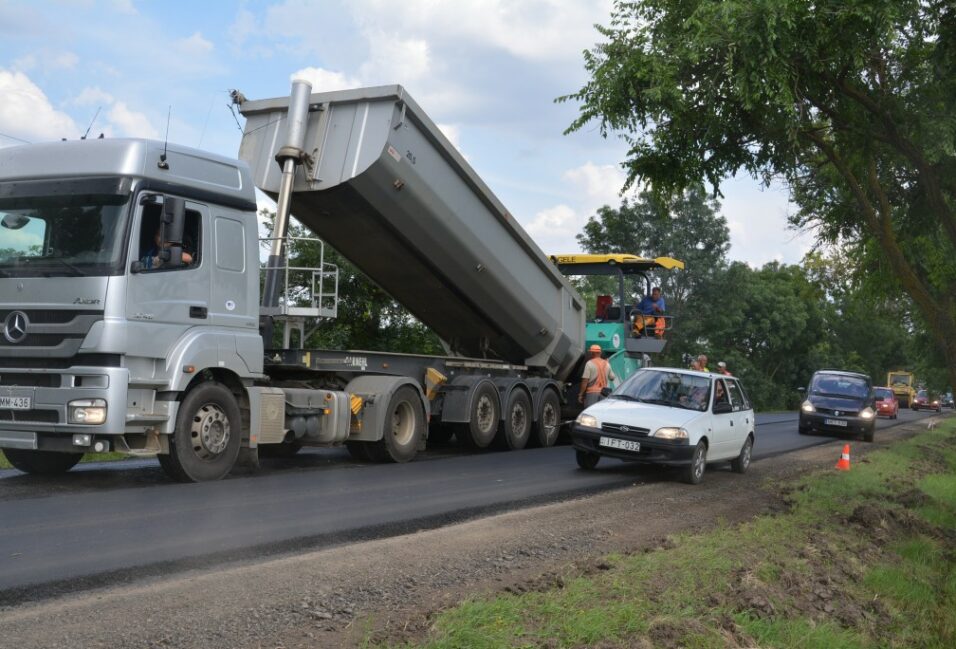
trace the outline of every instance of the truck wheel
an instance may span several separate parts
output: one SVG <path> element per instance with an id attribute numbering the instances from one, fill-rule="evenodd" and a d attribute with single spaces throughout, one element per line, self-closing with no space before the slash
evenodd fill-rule
<path id="1" fill-rule="evenodd" d="M 592 470 L 596 468 L 599 462 L 601 457 L 599 454 L 587 451 L 576 450 L 576 460 L 579 467 L 585 470 Z"/>
<path id="2" fill-rule="evenodd" d="M 749 435 L 738 456 L 731 461 L 731 467 L 734 472 L 742 474 L 746 472 L 751 462 L 754 439 L 752 435 Z"/>
<path id="3" fill-rule="evenodd" d="M 542 447 L 550 447 L 554 445 L 560 432 L 560 414 L 561 410 L 560 399 L 555 391 L 547 388 L 542 396 L 535 429 L 535 441 Z"/>
<path id="4" fill-rule="evenodd" d="M 367 445 L 372 461 L 405 463 L 413 459 L 424 436 L 425 424 L 424 410 L 417 391 L 411 387 L 406 385 L 395 391 L 389 403 L 386 413 L 382 440 Z"/>
<path id="5" fill-rule="evenodd" d="M 75 466 L 83 456 L 83 453 L 66 453 L 25 449 L 3 449 L 3 453 L 11 464 L 17 469 L 25 473 L 37 475 L 55 475 L 67 472 Z"/>
<path id="6" fill-rule="evenodd" d="M 227 387 L 217 382 L 206 382 L 198 385 L 188 392 L 180 405 L 175 432 L 169 438 L 169 454 L 158 456 L 162 467 L 170 477 L 181 482 L 215 481 L 224 478 L 232 469 L 239 453 L 242 435 L 240 410 L 235 397 Z"/>
<path id="7" fill-rule="evenodd" d="M 482 449 L 488 447 L 494 439 L 500 419 L 500 408 L 498 392 L 494 385 L 488 381 L 479 385 L 473 396 L 468 423 L 458 425 L 456 429 L 456 436 L 462 446 L 473 449 Z"/>
<path id="8" fill-rule="evenodd" d="M 526 446 L 531 435 L 532 417 L 531 399 L 523 389 L 514 389 L 511 394 L 505 409 L 504 417 L 495 441 L 498 447 L 511 450 L 521 450 Z"/>
<path id="9" fill-rule="evenodd" d="M 684 470 L 683 481 L 689 484 L 696 485 L 700 483 L 705 473 L 707 448 L 704 441 L 700 441 L 695 448 L 690 464 Z"/>

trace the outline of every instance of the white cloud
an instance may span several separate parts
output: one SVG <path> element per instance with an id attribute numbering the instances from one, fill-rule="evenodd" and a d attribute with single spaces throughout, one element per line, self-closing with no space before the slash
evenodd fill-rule
<path id="1" fill-rule="evenodd" d="M 543 251 L 547 255 L 573 252 L 579 249 L 574 237 L 580 232 L 586 220 L 578 211 L 565 204 L 560 204 L 537 212 L 531 221 L 523 224 L 525 229 L 535 242 Z"/>
<path id="2" fill-rule="evenodd" d="M 4 70 L 0 67 L 0 95 L 3 99 L 0 103 L 0 131 L 14 137 L 32 141 L 41 140 L 53 140 L 77 135 L 79 131 L 73 119 L 68 115 L 55 109 L 43 91 L 22 72 Z"/>
<path id="3" fill-rule="evenodd" d="M 307 67 L 294 72 L 290 77 L 291 82 L 299 79 L 307 81 L 312 84 L 312 92 L 323 92 L 354 88 L 361 86 L 361 82 L 340 72 L 332 71 L 316 67 Z"/>
<path id="4" fill-rule="evenodd" d="M 355 0 L 352 5 L 357 17 L 365 23 L 379 24 L 398 33 L 456 41 L 465 40 L 503 50 L 519 58 L 534 61 L 580 60 L 581 51 L 593 46 L 599 36 L 592 26 L 596 23 L 608 23 L 612 0 L 523 0 L 457 0 L 453 2 L 438 0 Z"/>
<path id="5" fill-rule="evenodd" d="M 11 67 L 24 72 L 28 72 L 32 70 L 41 70 L 45 72 L 51 72 L 75 69 L 79 61 L 78 55 L 69 51 L 41 49 L 19 57 L 14 60 Z"/>
<path id="6" fill-rule="evenodd" d="M 108 112 L 107 116 L 111 126 L 110 131 L 116 130 L 115 135 L 129 137 L 159 138 L 159 133 L 144 114 L 130 109 L 125 102 L 117 101 Z"/>
<path id="7" fill-rule="evenodd" d="M 626 173 L 617 165 L 597 165 L 589 161 L 582 166 L 566 171 L 563 175 L 564 179 L 582 188 L 589 200 L 590 205 L 595 209 L 605 204 L 613 206 L 619 205 L 621 201 L 620 193 L 626 181 Z"/>
<path id="8" fill-rule="evenodd" d="M 242 48 L 250 38 L 256 34 L 260 29 L 255 16 L 252 12 L 242 7 L 238 12 L 233 22 L 228 29 L 228 33 L 232 46 L 236 48 Z"/>
<path id="9" fill-rule="evenodd" d="M 422 39 L 404 39 L 382 30 L 376 30 L 366 34 L 369 45 L 369 59 L 359 68 L 359 75 L 366 84 L 371 85 L 391 84 L 398 80 L 404 83 L 413 82 L 424 77 L 430 68 L 430 55 L 428 43 Z"/>
<path id="10" fill-rule="evenodd" d="M 213 51 L 215 45 L 203 37 L 201 33 L 197 31 L 194 34 L 187 38 L 180 39 L 175 43 L 175 47 L 183 54 L 190 56 L 203 56 Z"/>
<path id="11" fill-rule="evenodd" d="M 114 97 L 97 86 L 93 87 L 86 87 L 75 98 L 70 101 L 71 104 L 79 106 L 108 105 L 114 103 Z"/>

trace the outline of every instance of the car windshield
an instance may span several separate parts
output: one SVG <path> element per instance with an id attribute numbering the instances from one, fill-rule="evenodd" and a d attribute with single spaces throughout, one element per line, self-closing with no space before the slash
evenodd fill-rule
<path id="1" fill-rule="evenodd" d="M 637 372 L 620 386 L 609 398 L 614 398 L 700 411 L 707 410 L 710 398 L 710 379 L 666 370 L 646 369 Z"/>
<path id="2" fill-rule="evenodd" d="M 117 274 L 122 271 L 129 195 L 63 195 L 4 198 L 0 191 L 0 277 L 80 276 Z"/>
<path id="3" fill-rule="evenodd" d="M 921 391 L 918 391 L 917 396 L 921 398 L 927 398 L 928 396 L 927 391 L 923 390 L 919 390 Z"/>
<path id="4" fill-rule="evenodd" d="M 861 399 L 866 397 L 869 390 L 869 386 L 867 380 L 861 377 L 832 374 L 816 374 L 813 378 L 809 392 L 814 395 Z"/>
<path id="5" fill-rule="evenodd" d="M 875 388 L 875 396 L 877 400 L 885 400 L 892 399 L 893 395 L 892 391 L 886 388 Z"/>

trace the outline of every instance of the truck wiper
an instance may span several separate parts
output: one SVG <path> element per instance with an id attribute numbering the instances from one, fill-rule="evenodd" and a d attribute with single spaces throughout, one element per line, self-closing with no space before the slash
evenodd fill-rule
<path id="1" fill-rule="evenodd" d="M 42 258 L 42 262 L 50 261 L 54 261 L 58 263 L 64 267 L 72 271 L 77 276 L 85 276 L 86 273 L 81 269 L 73 264 L 62 259 L 57 257 L 50 257 L 48 258 Z"/>

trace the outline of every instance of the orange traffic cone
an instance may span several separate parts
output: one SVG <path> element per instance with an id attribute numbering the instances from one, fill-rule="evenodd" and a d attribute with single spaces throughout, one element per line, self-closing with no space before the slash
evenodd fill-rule
<path id="1" fill-rule="evenodd" d="M 846 471 L 850 471 L 850 445 L 846 444 L 843 449 L 841 456 L 835 468 L 839 470 Z"/>

